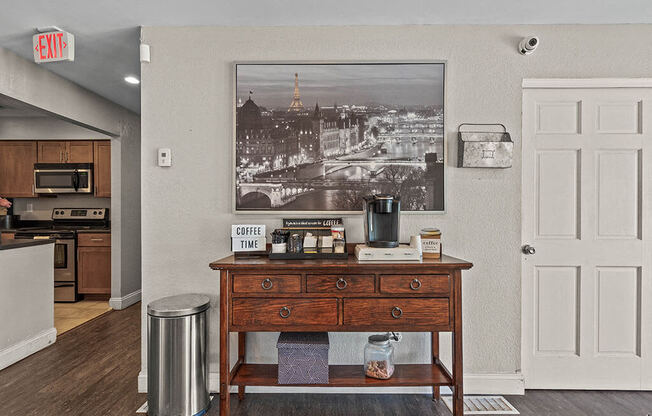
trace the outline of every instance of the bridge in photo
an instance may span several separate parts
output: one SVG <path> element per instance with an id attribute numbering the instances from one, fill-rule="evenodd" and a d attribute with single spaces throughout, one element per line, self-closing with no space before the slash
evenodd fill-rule
<path id="1" fill-rule="evenodd" d="M 390 183 L 389 181 L 369 180 L 350 180 L 318 178 L 308 179 L 280 178 L 262 178 L 255 182 L 244 182 L 238 184 L 238 196 L 241 200 L 249 196 L 250 197 L 264 195 L 269 199 L 271 208 L 275 208 L 280 207 L 294 200 L 300 195 L 318 190 L 329 189 L 333 189 L 354 188 L 360 186 L 365 186 L 370 184 L 377 185 L 381 185 Z"/>
<path id="2" fill-rule="evenodd" d="M 322 162 L 325 169 L 325 175 L 327 175 L 348 167 L 359 167 L 369 171 L 372 177 L 375 177 L 383 171 L 387 166 L 394 165 L 402 165 L 418 167 L 425 169 L 426 165 L 425 161 L 395 160 L 390 159 L 382 160 L 384 159 L 370 160 L 340 159 L 335 159 Z"/>

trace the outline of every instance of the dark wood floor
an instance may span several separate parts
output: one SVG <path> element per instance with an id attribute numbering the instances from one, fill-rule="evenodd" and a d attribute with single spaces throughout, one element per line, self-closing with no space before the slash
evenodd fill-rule
<path id="1" fill-rule="evenodd" d="M 55 344 L 5 369 L 0 372 L 0 416 L 16 415 L 60 416 L 65 415 L 134 415 L 136 409 L 147 399 L 137 393 L 137 378 L 140 368 L 140 303 L 124 310 L 109 312 L 59 336 Z"/>
<path id="2" fill-rule="evenodd" d="M 140 367 L 140 303 L 122 311 L 110 312 L 60 336 L 54 345 L 0 372 L 0 416 L 22 415 L 59 416 L 65 415 L 136 416 L 135 410 L 146 401 L 145 394 L 137 394 L 137 378 Z M 292 394 L 251 394 L 241 403 L 232 395 L 232 416 L 290 415 L 295 416 L 363 416 L 376 415 L 409 416 L 420 415 L 451 415 L 442 403 L 433 403 L 428 395 L 410 395 Z M 525 396 L 507 396 L 523 416 L 647 416 L 652 414 L 652 392 L 612 392 L 528 391 Z M 208 415 L 218 416 L 218 407 L 214 406 Z"/>

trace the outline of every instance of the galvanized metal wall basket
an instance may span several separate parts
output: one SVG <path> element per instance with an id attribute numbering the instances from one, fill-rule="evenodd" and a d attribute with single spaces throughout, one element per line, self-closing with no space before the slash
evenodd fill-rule
<path id="1" fill-rule="evenodd" d="M 508 168 L 512 166 L 513 154 L 513 142 L 510 135 L 503 124 L 485 124 L 463 123 L 458 126 L 458 167 L 495 168 Z M 480 131 L 480 127 L 489 127 L 484 130 L 490 130 L 497 127 L 502 129 L 502 131 Z"/>

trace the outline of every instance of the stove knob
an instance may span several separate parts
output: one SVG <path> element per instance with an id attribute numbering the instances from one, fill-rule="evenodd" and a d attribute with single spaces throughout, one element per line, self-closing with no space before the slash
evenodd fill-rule
<path id="1" fill-rule="evenodd" d="M 93 215 L 97 215 L 97 211 L 95 211 L 94 210 Z"/>

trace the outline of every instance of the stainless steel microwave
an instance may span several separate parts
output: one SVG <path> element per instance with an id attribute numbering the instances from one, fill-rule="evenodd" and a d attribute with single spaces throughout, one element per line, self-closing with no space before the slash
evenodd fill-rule
<path id="1" fill-rule="evenodd" d="M 93 163 L 78 164 L 72 163 L 61 164 L 53 163 L 36 163 L 34 166 L 34 180 L 36 193 L 48 193 L 52 194 L 65 193 L 92 193 L 93 189 Z"/>

